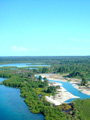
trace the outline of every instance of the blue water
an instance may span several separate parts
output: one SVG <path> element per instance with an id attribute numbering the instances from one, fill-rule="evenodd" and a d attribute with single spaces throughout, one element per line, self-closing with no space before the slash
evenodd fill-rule
<path id="1" fill-rule="evenodd" d="M 34 66 L 41 66 L 45 67 L 46 66 L 51 66 L 49 65 L 34 65 L 31 63 L 12 63 L 10 64 L 6 64 L 0 65 L 0 67 L 10 66 L 21 67 L 28 67 L 31 66 L 29 67 Z"/>
<path id="2" fill-rule="evenodd" d="M 67 82 L 53 81 L 55 80 L 51 81 L 53 80 L 49 80 L 49 82 L 54 82 L 61 83 L 64 88 L 69 92 L 74 95 L 80 97 L 81 99 L 85 99 L 90 98 L 90 95 L 87 95 L 83 93 L 77 89 L 73 87 L 71 83 Z M 72 98 L 74 99 L 70 99 L 65 102 L 70 102 L 76 99 L 77 98 Z"/>
<path id="3" fill-rule="evenodd" d="M 36 70 L 40 68 L 26 68 L 27 70 L 32 69 L 36 69 Z M 17 70 L 19 68 L 10 68 L 10 70 Z"/>
<path id="4" fill-rule="evenodd" d="M 28 69 L 39 69 L 37 68 L 25 68 Z"/>
<path id="5" fill-rule="evenodd" d="M 0 85 L 0 120 L 44 120 L 44 116 L 40 114 L 32 114 L 28 108 L 28 107 L 23 100 L 24 100 L 24 99 L 20 97 L 20 89 L 13 88 L 11 87 L 7 87 L 3 85 Z M 1 82 L 6 79 L 3 78 L 0 78 L 0 82 Z"/>

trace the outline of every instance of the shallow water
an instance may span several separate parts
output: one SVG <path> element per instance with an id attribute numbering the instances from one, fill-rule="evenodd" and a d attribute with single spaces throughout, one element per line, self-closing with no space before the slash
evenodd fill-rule
<path id="1" fill-rule="evenodd" d="M 51 80 L 48 81 L 53 82 L 61 83 L 64 88 L 69 92 L 74 95 L 80 97 L 81 99 L 85 99 L 90 98 L 90 95 L 87 95 L 83 93 L 77 89 L 73 87 L 71 83 L 67 82 L 63 82 Z M 70 102 L 76 99 L 77 98 L 72 98 L 74 99 L 70 99 L 65 102 Z"/>

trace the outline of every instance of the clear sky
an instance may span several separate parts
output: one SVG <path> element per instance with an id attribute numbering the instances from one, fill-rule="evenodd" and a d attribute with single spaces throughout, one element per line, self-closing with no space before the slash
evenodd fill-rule
<path id="1" fill-rule="evenodd" d="M 0 56 L 61 56 L 76 55 L 90 55 L 90 0 L 0 0 Z"/>

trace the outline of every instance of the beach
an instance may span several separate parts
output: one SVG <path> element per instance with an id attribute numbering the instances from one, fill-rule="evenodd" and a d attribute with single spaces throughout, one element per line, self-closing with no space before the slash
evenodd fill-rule
<path id="1" fill-rule="evenodd" d="M 74 87 L 80 91 L 85 94 L 90 95 L 90 88 L 85 87 L 87 86 L 82 86 L 80 85 L 81 81 L 81 79 L 79 78 L 73 78 L 63 77 L 69 75 L 67 74 L 56 74 L 51 73 L 47 74 L 37 74 L 42 76 L 42 78 L 45 77 L 48 79 L 56 81 L 66 82 L 70 82 L 73 86 Z M 90 82 L 89 81 L 89 83 L 90 83 Z"/>
<path id="2" fill-rule="evenodd" d="M 67 82 L 68 81 L 66 77 L 65 79 L 62 75 L 52 74 L 53 73 L 49 74 L 38 74 L 35 76 L 39 75 L 43 77 L 42 78 L 46 77 L 47 79 L 54 80 L 54 81 L 55 82 L 49 83 L 49 87 L 50 85 L 55 86 L 60 85 L 60 90 L 59 88 L 54 96 L 49 95 L 51 96 L 45 96 L 46 100 L 51 103 L 55 105 L 60 105 L 64 103 L 66 102 L 64 101 L 66 101 L 73 98 L 79 98 L 79 97 L 74 95 L 69 92 L 63 87 L 61 83 L 56 83 L 55 81 L 58 81 Z M 78 89 L 78 85 L 76 81 L 76 84 L 74 80 L 72 83 L 72 85 Z"/>
<path id="3" fill-rule="evenodd" d="M 55 86 L 60 85 L 60 90 L 59 88 L 54 96 L 49 95 L 51 96 L 45 96 L 46 100 L 51 103 L 55 105 L 60 105 L 64 103 L 66 102 L 64 101 L 68 101 L 66 100 L 74 98 L 80 98 L 77 96 L 75 96 L 69 92 L 64 88 L 63 88 L 61 83 L 54 83 L 52 84 L 51 82 L 51 85 Z"/>

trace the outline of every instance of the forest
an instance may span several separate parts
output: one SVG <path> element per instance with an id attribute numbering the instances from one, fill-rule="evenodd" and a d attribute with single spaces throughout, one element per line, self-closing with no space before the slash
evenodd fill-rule
<path id="1" fill-rule="evenodd" d="M 51 66 L 45 67 L 38 67 L 38 69 L 34 69 L 18 68 L 15 70 L 10 70 L 10 67 L 4 67 L 0 68 L 0 77 L 8 78 L 8 79 L 3 81 L 1 84 L 12 87 L 19 88 L 21 92 L 21 97 L 25 98 L 24 100 L 27 105 L 32 113 L 41 113 L 45 116 L 45 120 L 89 120 L 90 118 L 89 112 L 90 110 L 90 99 L 83 100 L 79 99 L 76 100 L 71 102 L 70 104 L 64 104 L 57 106 L 51 104 L 45 100 L 45 96 L 54 95 L 59 86 L 54 87 L 52 86 L 48 86 L 48 82 L 47 78 L 43 78 L 45 79 L 42 81 L 42 77 L 40 75 L 37 79 L 35 76 L 35 74 L 40 73 L 52 73 L 59 74 L 68 73 L 68 77 L 73 77 L 82 78 L 82 85 L 85 85 L 90 78 L 90 73 L 89 75 L 90 69 L 90 57 L 88 56 L 81 56 L 83 57 L 77 56 L 76 57 L 70 56 L 65 56 L 58 57 L 60 56 L 53 57 L 49 57 L 45 56 L 47 57 L 0 57 L 0 64 L 11 63 L 21 63 L 25 62 L 28 63 L 32 63 L 36 64 L 38 63 L 47 64 Z"/>
<path id="2" fill-rule="evenodd" d="M 72 77 L 76 77 L 74 76 L 79 77 L 80 75 L 80 74 L 84 76 L 83 77 L 87 78 L 88 80 L 90 77 L 90 56 L 46 56 L 40 57 L 42 56 L 38 57 L 39 56 L 29 57 L 30 56 L 26 57 L 27 56 L 23 57 L 22 56 L 20 57 L 0 57 L 0 64 L 15 63 L 25 63 L 40 64 L 44 64 L 51 65 L 51 67 L 40 69 L 39 68 L 39 72 L 46 73 L 52 72 L 55 73 L 69 73 L 71 75 L 73 73 Z M 77 72 L 81 73 L 79 74 L 73 74 Z"/>

